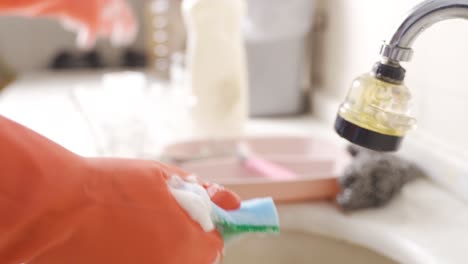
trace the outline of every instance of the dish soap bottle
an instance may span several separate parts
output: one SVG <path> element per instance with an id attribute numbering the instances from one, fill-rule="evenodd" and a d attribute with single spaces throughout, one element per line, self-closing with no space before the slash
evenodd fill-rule
<path id="1" fill-rule="evenodd" d="M 247 71 L 245 50 L 241 25 L 245 12 L 245 0 L 184 0 L 182 4 L 182 15 L 186 26 L 187 36 L 187 79 L 195 99 L 195 103 L 192 109 L 193 132 L 195 137 L 210 138 L 215 138 L 237 137 L 241 136 L 248 113 L 247 90 Z"/>

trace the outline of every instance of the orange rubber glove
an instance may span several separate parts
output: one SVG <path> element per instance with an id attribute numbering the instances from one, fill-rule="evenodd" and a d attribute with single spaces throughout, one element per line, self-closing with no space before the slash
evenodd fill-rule
<path id="1" fill-rule="evenodd" d="M 137 24 L 130 8 L 125 0 L 0 0 L 0 14 L 5 14 L 18 15 L 32 17 L 38 16 L 49 17 L 60 20 L 65 27 L 71 30 L 78 32 L 77 43 L 80 47 L 88 48 L 93 45 L 98 37 L 103 37 L 110 38 L 113 45 L 121 45 L 128 44 L 134 40 L 137 30 Z"/>
<path id="2" fill-rule="evenodd" d="M 188 214 L 177 202 L 168 189 L 166 180 L 175 174 L 185 177 L 186 173 L 176 168 L 153 161 L 122 159 L 83 158 L 72 153 L 34 132 L 0 115 L 0 263 L 7 264 L 27 263 L 32 264 L 101 264 L 105 263 L 120 264 L 138 263 L 143 264 L 212 264 L 220 257 L 223 249 L 223 241 L 217 231 L 204 232 L 199 224 L 190 218 Z M 215 203 L 226 209 L 237 209 L 240 204 L 238 196 L 216 185 L 203 184 Z"/>

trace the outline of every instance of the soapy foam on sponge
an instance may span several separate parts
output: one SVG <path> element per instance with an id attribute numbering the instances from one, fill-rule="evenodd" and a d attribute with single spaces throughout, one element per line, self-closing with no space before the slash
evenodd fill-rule
<path id="1" fill-rule="evenodd" d="M 225 241 L 243 233 L 279 233 L 279 223 L 277 211 L 273 201 L 271 197 L 254 199 L 243 201 L 240 208 L 236 210 L 227 211 L 219 207 L 213 203 L 205 189 L 194 181 L 185 181 L 178 176 L 174 176 L 166 182 L 170 190 L 175 199 L 194 221 L 198 222 L 205 232 L 212 231 L 215 227 L 220 233 Z"/>
<path id="2" fill-rule="evenodd" d="M 204 188 L 198 184 L 191 182 L 186 182 L 178 176 L 172 176 L 167 182 L 167 183 L 172 194 L 181 207 L 185 210 L 194 221 L 198 222 L 204 231 L 208 232 L 212 231 L 215 227 L 214 223 L 211 218 L 212 211 L 211 200 Z"/>

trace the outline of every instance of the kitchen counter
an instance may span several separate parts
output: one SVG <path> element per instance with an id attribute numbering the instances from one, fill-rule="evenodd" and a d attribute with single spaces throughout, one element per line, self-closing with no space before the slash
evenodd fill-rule
<path id="1" fill-rule="evenodd" d="M 283 205 L 279 207 L 282 229 L 315 233 L 351 242 L 369 248 L 403 263 L 436 263 L 440 264 L 465 263 L 468 256 L 468 209 L 467 204 L 429 179 L 414 181 L 403 188 L 403 192 L 388 205 L 382 208 L 344 214 L 331 203 L 323 202 Z M 69 95 L 70 86 L 79 82 L 83 85 L 98 86 L 100 73 L 79 72 L 81 73 L 64 73 L 55 75 L 53 80 L 48 73 L 26 75 L 0 94 L 0 113 L 37 131 L 78 154 L 88 156 L 97 155 L 93 137 L 85 121 L 71 101 Z M 271 119 L 255 119 L 248 122 L 247 134 L 264 135 L 268 134 L 307 135 L 319 136 L 341 144 L 346 144 L 334 134 L 330 126 L 326 126 L 311 116 Z"/>

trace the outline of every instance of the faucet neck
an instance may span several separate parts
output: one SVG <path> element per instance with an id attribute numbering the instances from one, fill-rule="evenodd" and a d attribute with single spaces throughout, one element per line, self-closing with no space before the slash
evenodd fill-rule
<path id="1" fill-rule="evenodd" d="M 419 34 L 432 25 L 440 21 L 457 18 L 461 18 L 468 19 L 468 0 L 425 0 L 414 8 L 409 13 L 398 27 L 388 42 L 384 42 L 379 53 L 384 57 L 394 61 L 410 61 L 413 53 L 411 46 Z"/>

